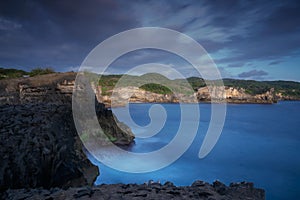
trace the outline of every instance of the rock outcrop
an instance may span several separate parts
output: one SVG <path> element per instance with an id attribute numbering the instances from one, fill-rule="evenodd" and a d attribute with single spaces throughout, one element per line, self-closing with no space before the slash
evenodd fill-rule
<path id="1" fill-rule="evenodd" d="M 77 134 L 73 119 L 72 112 L 71 100 L 76 73 L 58 73 L 29 78 L 9 79 L 0 81 L 0 155 L 2 159 L 0 166 L 0 190 L 4 190 L 8 188 L 31 188 L 42 187 L 46 188 L 55 187 L 60 187 L 64 188 L 91 185 L 99 174 L 98 167 L 94 166 L 87 158 L 83 151 L 83 146 Z M 95 108 L 98 120 L 105 134 L 116 139 L 114 143 L 125 145 L 129 144 L 133 141 L 134 137 L 129 128 L 125 129 L 119 129 L 111 111 L 106 109 L 103 104 L 96 102 Z"/>
<path id="2" fill-rule="evenodd" d="M 224 88 L 224 90 L 220 87 L 215 86 L 213 87 L 203 87 L 199 88 L 196 94 L 199 102 L 203 101 L 207 102 L 211 101 L 211 97 L 210 92 L 214 95 L 214 98 L 225 99 L 227 103 L 273 103 L 277 102 L 277 99 L 274 92 L 274 89 L 272 89 L 263 94 L 251 95 L 245 92 L 245 89 L 241 88 L 227 87 Z"/>
<path id="3" fill-rule="evenodd" d="M 254 103 L 265 104 L 276 103 L 278 99 L 282 99 L 274 93 L 274 90 L 272 89 L 263 94 L 251 95 L 245 92 L 245 89 L 241 88 L 227 87 L 222 88 L 217 86 L 207 87 L 202 87 L 198 89 L 195 93 L 191 95 L 177 94 L 159 94 L 147 91 L 133 86 L 126 87 L 116 88 L 112 91 L 112 95 L 101 95 L 101 87 L 94 88 L 96 95 L 97 93 L 98 100 L 104 103 L 107 107 L 124 106 L 129 102 L 134 103 L 180 103 L 178 102 L 186 103 L 211 102 L 211 92 L 213 95 L 214 99 L 216 102 L 224 100 L 228 103 Z"/>
<path id="4" fill-rule="evenodd" d="M 74 86 L 74 82 L 76 77 L 76 73 L 70 72 L 66 73 L 59 73 L 44 75 L 33 77 L 27 78 L 9 79 L 5 79 L 0 81 L 0 104 L 15 104 L 38 103 L 70 103 Z"/>
<path id="5" fill-rule="evenodd" d="M 112 107 L 119 106 L 123 106 L 127 104 L 128 102 L 135 103 L 176 103 L 180 102 L 189 103 L 194 103 L 198 102 L 196 97 L 195 94 L 190 95 L 180 94 L 181 93 L 175 94 L 161 94 L 155 93 L 141 89 L 138 87 L 131 86 L 127 87 L 121 87 L 114 89 L 113 93 L 111 96 L 105 95 L 101 95 L 101 92 L 99 92 L 99 87 L 97 92 L 99 95 L 98 100 L 102 102 L 110 107 L 111 105 Z"/>
<path id="6" fill-rule="evenodd" d="M 26 199 L 30 200 L 41 199 L 52 199 L 56 200 L 73 199 L 79 199 L 86 200 L 84 199 L 94 200 L 122 199 L 126 200 L 139 199 L 184 199 L 221 200 L 236 200 L 240 199 L 257 200 L 265 200 L 265 195 L 264 190 L 260 189 L 254 188 L 252 183 L 248 183 L 244 182 L 240 183 L 234 183 L 227 186 L 217 180 L 211 185 L 202 181 L 196 181 L 190 186 L 176 187 L 171 182 L 167 182 L 164 184 L 149 182 L 151 183 L 138 185 L 136 184 L 123 184 L 101 185 L 96 187 L 92 187 L 70 188 L 66 190 L 62 190 L 58 188 L 54 188 L 50 190 L 38 189 L 34 189 L 28 190 L 24 189 L 16 190 L 8 190 L 2 194 L 1 198 L 10 200 L 15 199 Z"/>

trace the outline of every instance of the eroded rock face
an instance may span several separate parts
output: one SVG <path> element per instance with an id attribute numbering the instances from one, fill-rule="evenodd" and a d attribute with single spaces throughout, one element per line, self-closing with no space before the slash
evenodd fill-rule
<path id="1" fill-rule="evenodd" d="M 106 95 L 101 95 L 101 87 L 94 88 L 97 92 L 99 101 L 103 102 L 107 107 L 124 106 L 129 102 L 134 103 L 176 103 L 181 102 L 185 103 L 212 102 L 211 93 L 213 96 L 213 100 L 217 102 L 220 101 L 225 101 L 228 103 L 275 103 L 278 99 L 282 99 L 276 94 L 275 94 L 273 89 L 262 94 L 253 95 L 247 94 L 243 88 L 225 87 L 224 89 L 217 86 L 203 87 L 199 88 L 193 95 L 175 94 L 159 94 L 143 90 L 137 87 L 130 86 L 130 87 L 115 88 L 112 96 Z"/>
<path id="2" fill-rule="evenodd" d="M 87 199 L 92 200 L 105 199 L 122 199 L 126 200 L 137 199 L 183 199 L 222 200 L 236 200 L 240 199 L 257 200 L 265 200 L 265 195 L 264 190 L 260 189 L 254 188 L 252 183 L 235 183 L 227 186 L 216 180 L 212 185 L 202 181 L 195 181 L 191 186 L 177 187 L 170 182 L 166 182 L 165 184 L 156 183 L 142 184 L 141 185 L 135 184 L 120 184 L 104 185 L 93 187 L 70 188 L 67 190 L 56 189 L 46 190 L 39 189 L 31 190 L 8 190 L 2 194 L 2 198 L 7 199 L 53 199 L 57 200 L 72 199 L 80 199 L 84 200 Z"/>
<path id="3" fill-rule="evenodd" d="M 66 73 L 57 73 L 27 78 L 10 79 L 0 80 L 0 104 L 15 104 L 38 103 L 70 103 L 74 86 L 74 81 L 76 77 L 76 73 L 70 72 Z"/>
<path id="4" fill-rule="evenodd" d="M 196 94 L 198 99 L 198 101 L 211 101 L 211 97 L 210 93 L 212 93 L 215 99 L 224 99 L 229 103 L 275 103 L 277 100 L 276 96 L 274 92 L 274 89 L 272 89 L 263 94 L 251 95 L 245 92 L 245 89 L 242 88 L 226 87 L 223 89 L 217 86 L 212 86 L 214 87 L 203 87 L 199 88 Z"/>
<path id="5" fill-rule="evenodd" d="M 83 186 L 84 185 L 92 185 L 94 181 L 99 174 L 99 169 L 91 163 L 83 152 L 83 146 L 76 131 L 73 119 L 72 112 L 71 100 L 76 73 L 57 73 L 29 78 L 11 79 L 0 81 L 0 155 L 2 159 L 0 166 L 0 190 L 4 190 L 8 188 L 62 187 L 62 188 Z M 117 139 L 114 143 L 125 145 L 129 144 L 133 141 L 134 137 L 129 128 L 126 132 L 120 129 L 117 125 L 111 112 L 105 108 L 103 104 L 96 102 L 96 112 L 100 124 L 106 134 Z"/>
<path id="6" fill-rule="evenodd" d="M 135 103 L 176 103 L 180 102 L 187 103 L 196 103 L 198 102 L 195 94 L 189 95 L 183 94 L 177 93 L 179 94 L 159 94 L 144 90 L 139 88 L 139 87 L 130 86 L 128 87 L 123 87 L 115 88 L 112 96 L 105 95 L 101 95 L 101 92 L 97 92 L 99 93 L 99 100 L 105 104 L 109 107 L 123 106 L 127 104 L 128 102 Z M 98 91 L 101 90 L 101 86 L 98 90 Z"/>

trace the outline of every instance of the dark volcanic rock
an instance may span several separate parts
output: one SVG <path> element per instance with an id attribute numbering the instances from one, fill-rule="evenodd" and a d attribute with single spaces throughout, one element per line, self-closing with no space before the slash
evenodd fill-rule
<path id="1" fill-rule="evenodd" d="M 0 167 L 0 185 L 1 189 L 11 188 L 34 187 L 43 187 L 47 188 L 57 186 L 63 187 L 72 186 L 92 185 L 94 180 L 98 176 L 98 171 L 97 167 L 92 165 L 83 152 L 81 142 L 78 137 L 75 128 L 72 117 L 71 106 L 67 104 L 28 104 L 24 105 L 4 105 L 0 106 L 0 155 L 2 159 Z"/>
<path id="2" fill-rule="evenodd" d="M 70 186 L 75 187 L 86 185 L 92 185 L 99 172 L 98 168 L 91 163 L 83 152 L 83 146 L 79 138 L 73 121 L 71 101 L 74 85 L 75 73 L 58 73 L 28 78 L 10 79 L 0 81 L 0 153 L 1 159 L 0 168 L 0 190 L 11 188 L 59 187 L 66 188 Z M 114 139 L 116 144 L 128 145 L 133 141 L 134 137 L 129 128 L 125 126 L 122 131 L 117 125 L 112 113 L 104 107 L 104 105 L 96 102 L 96 112 L 100 124 L 103 129 L 105 134 Z"/>
<path id="3" fill-rule="evenodd" d="M 36 189 L 26 190 L 22 189 L 18 190 L 8 190 L 2 193 L 2 198 L 7 199 L 52 199 L 56 200 L 73 199 L 92 199 L 96 200 L 117 199 L 129 200 L 134 199 L 186 199 L 221 200 L 261 200 L 265 199 L 264 190 L 255 188 L 254 188 L 252 183 L 239 183 L 230 185 L 229 187 L 219 182 L 216 182 L 212 185 L 206 183 L 200 185 L 198 181 L 191 186 L 177 187 L 170 183 L 162 185 L 158 183 L 152 184 L 143 184 L 139 185 L 135 184 L 121 184 L 103 185 L 92 187 L 70 188 L 66 190 L 50 190 Z M 223 194 L 219 194 L 219 186 L 222 186 L 226 192 Z"/>

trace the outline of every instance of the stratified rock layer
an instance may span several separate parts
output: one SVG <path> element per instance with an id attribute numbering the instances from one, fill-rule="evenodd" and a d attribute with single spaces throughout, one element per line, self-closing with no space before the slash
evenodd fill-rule
<path id="1" fill-rule="evenodd" d="M 10 200 L 17 199 L 52 199 L 56 200 L 73 199 L 79 199 L 86 200 L 84 199 L 96 200 L 121 199 L 125 200 L 140 199 L 185 199 L 218 200 L 261 200 L 265 199 L 264 190 L 254 188 L 252 183 L 238 183 L 227 186 L 217 181 L 211 185 L 201 181 L 196 181 L 191 186 L 177 187 L 170 182 L 168 182 L 162 185 L 158 183 L 142 184 L 143 185 L 131 184 L 122 184 L 102 185 L 95 187 L 70 188 L 67 190 L 63 190 L 56 188 L 49 190 L 37 189 L 25 190 L 27 189 L 15 190 L 8 190 L 2 194 L 2 198 Z"/>
<path id="2" fill-rule="evenodd" d="M 212 97 L 211 98 L 211 93 L 215 99 L 222 99 L 226 100 L 227 103 L 254 103 L 265 104 L 276 103 L 277 99 L 275 95 L 274 89 L 271 89 L 271 90 L 261 94 L 251 95 L 245 92 L 245 89 L 242 88 L 226 87 L 223 88 L 219 86 L 211 86 L 207 87 L 200 87 L 196 93 L 197 98 L 199 102 L 204 101 L 211 101 Z"/>
<path id="3" fill-rule="evenodd" d="M 123 106 L 129 102 L 136 103 L 186 103 L 209 102 L 213 101 L 216 102 L 223 101 L 229 103 L 250 103 L 267 104 L 276 103 L 279 98 L 276 95 L 273 89 L 264 93 L 255 95 L 251 95 L 245 92 L 244 88 L 222 87 L 218 86 L 202 87 L 195 92 L 191 95 L 175 94 L 159 94 L 143 90 L 137 87 L 130 86 L 132 87 L 123 87 L 115 89 L 114 90 L 113 96 L 105 95 L 101 95 L 101 87 L 97 88 L 98 90 L 98 99 L 109 107 L 119 106 Z"/>

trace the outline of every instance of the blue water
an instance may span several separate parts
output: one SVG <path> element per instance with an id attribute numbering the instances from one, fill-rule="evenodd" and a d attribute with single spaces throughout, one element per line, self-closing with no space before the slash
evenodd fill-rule
<path id="1" fill-rule="evenodd" d="M 143 183 L 149 180 L 159 181 L 163 182 L 170 181 L 177 185 L 189 185 L 196 180 L 200 179 L 210 183 L 217 179 L 225 183 L 244 181 L 254 182 L 256 187 L 265 189 L 267 199 L 300 199 L 300 102 L 280 102 L 277 104 L 271 105 L 249 104 L 236 105 L 232 104 L 227 105 L 227 112 L 225 124 L 220 138 L 216 145 L 209 155 L 203 159 L 198 158 L 199 149 L 203 141 L 203 138 L 210 122 L 211 104 L 199 104 L 201 117 L 197 136 L 188 150 L 175 162 L 171 165 L 155 172 L 139 174 L 126 173 L 117 171 L 106 166 L 98 162 L 90 156 L 91 161 L 100 167 L 100 175 L 96 181 L 96 184 L 107 183 Z M 168 117 L 165 125 L 158 135 L 145 139 L 136 139 L 136 144 L 132 146 L 130 151 L 137 152 L 148 152 L 159 149 L 168 143 L 174 136 L 178 130 L 180 119 L 180 108 L 178 104 L 160 104 L 165 108 Z M 149 108 L 154 104 L 129 104 L 130 113 L 134 121 L 139 125 L 144 126 L 151 122 L 148 114 Z M 122 113 L 125 107 L 112 109 L 114 113 Z M 133 128 L 133 132 L 138 135 L 140 130 Z"/>

